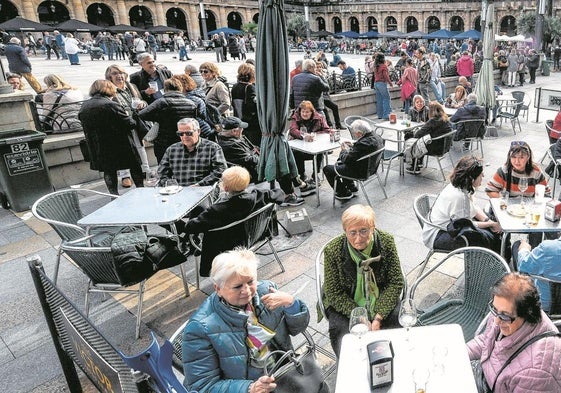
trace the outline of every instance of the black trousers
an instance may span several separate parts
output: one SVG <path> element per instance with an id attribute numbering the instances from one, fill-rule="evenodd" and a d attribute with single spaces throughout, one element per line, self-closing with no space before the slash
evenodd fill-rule
<path id="1" fill-rule="evenodd" d="M 350 170 L 346 169 L 345 165 L 341 164 L 336 164 L 334 165 L 327 165 L 323 168 L 323 172 L 328 182 L 333 189 L 334 187 L 334 181 L 336 174 L 335 169 L 335 165 L 337 165 L 337 172 L 342 175 L 349 176 L 357 176 L 353 173 Z M 347 188 L 354 184 L 352 181 L 345 179 L 338 179 L 337 190 L 342 191 Z"/>
<path id="2" fill-rule="evenodd" d="M 314 159 L 314 155 L 309 154 L 294 150 L 293 153 L 298 171 L 298 173 L 302 180 L 306 179 L 305 170 L 305 161 Z M 323 154 L 319 154 L 315 156 L 317 168 L 321 168 L 321 165 L 323 161 Z M 315 179 L 316 173 L 311 176 Z"/>
<path id="3" fill-rule="evenodd" d="M 339 111 L 339 106 L 328 97 L 324 96 L 324 105 L 333 112 L 334 124 L 331 120 L 328 114 L 328 113 L 329 112 L 324 110 L 325 117 L 327 122 L 330 127 L 334 127 L 332 126 L 335 125 L 335 128 L 340 129 L 342 128 Z"/>

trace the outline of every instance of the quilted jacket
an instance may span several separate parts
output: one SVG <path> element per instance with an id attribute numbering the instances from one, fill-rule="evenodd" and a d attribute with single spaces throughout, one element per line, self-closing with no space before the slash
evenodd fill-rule
<path id="1" fill-rule="evenodd" d="M 561 337 L 547 337 L 534 342 L 520 353 L 502 372 L 498 377 L 494 393 L 526 393 L 547 392 L 552 393 L 561 392 Z M 496 341 L 500 329 L 494 322 L 494 318 L 489 318 L 485 331 L 467 343 L 468 352 L 470 360 L 480 359 L 483 371 L 489 385 L 492 386 L 499 370 L 510 356 L 529 339 L 545 331 L 557 331 L 555 326 L 542 310 L 542 321 L 536 324 L 525 323 L 511 335 Z"/>
<path id="2" fill-rule="evenodd" d="M 248 350 L 245 342 L 247 334 L 246 327 L 247 317 L 231 309 L 221 302 L 217 294 L 210 295 L 192 316 L 186 326 L 183 334 L 182 355 L 185 377 L 184 384 L 186 388 L 201 393 L 246 393 L 250 384 L 264 374 L 262 370 L 250 366 Z M 269 288 L 277 286 L 269 281 L 261 281 L 258 285 L 256 294 L 252 300 L 260 323 L 277 332 L 271 343 L 277 349 L 287 350 L 292 349 L 290 337 L 303 332 L 307 327 L 309 320 L 309 311 L 305 304 L 297 300 L 291 307 L 268 310 L 260 301 L 261 297 L 269 292 Z M 292 313 L 294 309 L 299 311 Z"/>

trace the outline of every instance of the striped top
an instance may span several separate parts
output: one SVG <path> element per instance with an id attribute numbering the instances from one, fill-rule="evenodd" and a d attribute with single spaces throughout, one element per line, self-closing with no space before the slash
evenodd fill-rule
<path id="1" fill-rule="evenodd" d="M 515 197 L 522 196 L 518 185 L 521 177 L 528 177 L 528 189 L 524 192 L 524 196 L 529 197 L 534 196 L 535 190 L 535 186 L 538 184 L 542 184 L 546 186 L 546 195 L 550 195 L 550 189 L 541 169 L 534 163 L 530 174 L 518 173 L 512 169 L 510 186 L 509 193 L 510 197 Z M 486 185 L 485 192 L 498 192 L 507 188 L 507 178 L 508 174 L 506 165 L 502 165 L 496 172 Z"/>

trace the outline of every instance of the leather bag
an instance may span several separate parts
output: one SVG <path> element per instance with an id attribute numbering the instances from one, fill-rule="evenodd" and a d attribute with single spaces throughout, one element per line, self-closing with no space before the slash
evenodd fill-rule
<path id="1" fill-rule="evenodd" d="M 274 377 L 277 386 L 274 393 L 312 393 L 329 392 L 327 385 L 324 384 L 322 371 L 316 362 L 315 353 L 315 345 L 308 345 L 306 351 L 301 354 L 296 354 L 293 350 L 285 351 L 279 350 L 271 352 L 268 356 L 280 356 L 271 370 L 265 367 L 265 374 Z"/>
<path id="2" fill-rule="evenodd" d="M 165 269 L 178 265 L 186 261 L 186 257 L 180 250 L 175 240 L 167 236 L 155 235 L 150 235 L 147 240 L 147 246 L 144 255 L 145 262 L 150 263 L 153 267 L 154 271 Z"/>

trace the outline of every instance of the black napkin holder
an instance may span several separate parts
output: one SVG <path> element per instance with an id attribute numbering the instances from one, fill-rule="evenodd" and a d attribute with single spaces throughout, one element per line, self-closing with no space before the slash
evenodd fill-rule
<path id="1" fill-rule="evenodd" d="M 394 353 L 391 341 L 387 340 L 378 340 L 367 345 L 367 349 L 369 365 L 369 376 L 370 388 L 373 389 L 391 385 L 393 382 L 393 363 Z"/>

